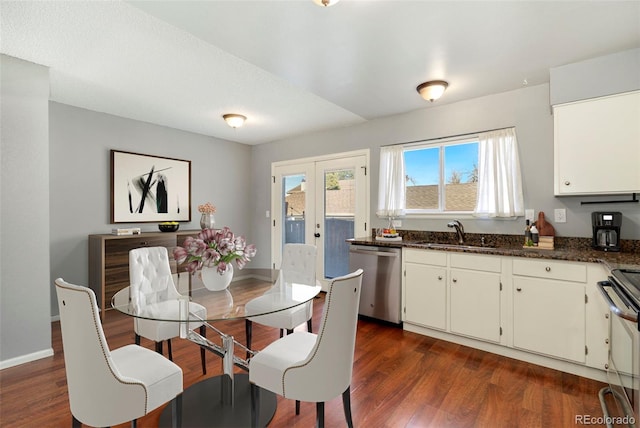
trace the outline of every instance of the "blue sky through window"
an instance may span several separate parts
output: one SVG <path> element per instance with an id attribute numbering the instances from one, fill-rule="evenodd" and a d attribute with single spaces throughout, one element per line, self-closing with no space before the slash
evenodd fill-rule
<path id="1" fill-rule="evenodd" d="M 285 176 L 284 179 L 284 186 L 285 192 L 289 192 L 292 189 L 299 185 L 305 177 L 304 175 L 294 175 L 290 176 Z"/>
<path id="2" fill-rule="evenodd" d="M 429 148 L 424 148 L 416 150 L 408 150 L 404 152 L 405 164 L 405 172 L 412 180 L 407 183 L 407 185 L 434 185 L 439 183 L 439 152 L 440 146 Z M 468 182 L 475 165 L 477 165 L 478 153 L 478 142 L 472 143 L 450 145 L 444 146 L 445 166 L 445 183 L 449 180 L 453 171 L 456 171 L 461 174 L 461 182 Z"/>

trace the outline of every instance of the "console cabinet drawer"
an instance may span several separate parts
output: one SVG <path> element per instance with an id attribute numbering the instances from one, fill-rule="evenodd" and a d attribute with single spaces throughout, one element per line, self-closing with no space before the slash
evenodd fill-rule
<path id="1" fill-rule="evenodd" d="M 161 246 L 167 248 L 172 272 L 184 269 L 178 269 L 172 254 L 173 248 L 182 243 L 187 236 L 196 236 L 199 230 L 192 231 L 145 233 L 134 235 L 120 236 L 107 234 L 97 235 L 89 235 L 89 284 L 96 294 L 102 317 L 105 311 L 110 309 L 112 296 L 129 285 L 129 251 L 136 248 Z"/>

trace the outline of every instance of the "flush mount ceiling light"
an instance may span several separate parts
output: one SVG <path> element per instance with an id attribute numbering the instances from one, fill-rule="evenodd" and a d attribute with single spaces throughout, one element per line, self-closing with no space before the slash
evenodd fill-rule
<path id="1" fill-rule="evenodd" d="M 313 0 L 315 4 L 326 7 L 331 6 L 337 3 L 340 0 Z"/>
<path id="2" fill-rule="evenodd" d="M 448 86 L 448 82 L 440 80 L 431 81 L 425 82 L 417 86 L 416 90 L 424 99 L 432 102 L 440 98 Z"/>
<path id="3" fill-rule="evenodd" d="M 226 123 L 233 128 L 237 128 L 243 126 L 244 123 L 247 118 L 245 116 L 238 114 L 225 114 L 222 116 Z"/>

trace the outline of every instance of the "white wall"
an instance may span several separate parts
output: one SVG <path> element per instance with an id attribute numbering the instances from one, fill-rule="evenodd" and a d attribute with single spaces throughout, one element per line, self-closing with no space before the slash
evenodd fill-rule
<path id="1" fill-rule="evenodd" d="M 218 139 L 51 102 L 50 107 L 51 259 L 51 278 L 61 277 L 73 283 L 88 285 L 88 234 L 110 233 L 113 227 L 139 227 L 144 231 L 158 231 L 156 223 L 110 225 L 110 149 L 191 160 L 192 178 L 191 200 L 192 222 L 179 225 L 181 230 L 200 229 L 197 205 L 208 201 L 217 206 L 216 227 L 228 225 L 234 232 L 245 235 L 251 243 L 251 217 L 249 211 L 250 146 Z M 59 314 L 54 294 L 51 301 L 52 314 Z"/>
<path id="2" fill-rule="evenodd" d="M 49 217 L 49 182 L 48 109 L 49 81 L 48 68 L 0 54 L 1 83 L 0 88 L 1 109 L 0 178 L 0 369 L 9 366 L 52 355 L 49 300 L 51 284 L 50 276 Z"/>
<path id="3" fill-rule="evenodd" d="M 554 226 L 558 236 L 575 237 L 591 237 L 591 211 L 610 210 L 622 211 L 624 218 L 621 234 L 623 239 L 640 239 L 640 208 L 638 204 L 580 205 L 582 198 L 574 197 L 557 198 L 553 194 L 553 121 L 549 100 L 549 85 L 545 84 L 450 104 L 433 104 L 422 110 L 370 121 L 360 125 L 317 133 L 255 146 L 252 151 L 254 234 L 257 246 L 269 249 L 271 227 L 264 214 L 270 207 L 270 169 L 273 162 L 366 148 L 371 148 L 371 212 L 375 213 L 377 203 L 379 147 L 384 145 L 436 138 L 506 127 L 515 126 L 519 144 L 522 167 L 525 207 L 545 212 L 547 218 Z M 463 220 L 466 231 L 476 233 L 522 234 L 525 220 L 469 220 Z M 403 219 L 403 228 L 414 230 L 447 231 L 445 219 Z M 567 208 L 567 223 L 555 224 L 553 220 L 554 208 Z M 263 251 L 257 258 L 256 263 L 267 267 L 271 256 Z M 383 227 L 387 222 L 372 215 L 372 227 Z"/>

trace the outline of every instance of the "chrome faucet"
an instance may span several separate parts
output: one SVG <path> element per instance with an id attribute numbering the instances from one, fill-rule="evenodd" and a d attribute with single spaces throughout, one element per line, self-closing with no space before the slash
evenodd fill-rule
<path id="1" fill-rule="evenodd" d="M 464 228 L 462 224 L 459 220 L 456 219 L 448 223 L 447 226 L 450 228 L 455 228 L 458 238 L 458 244 L 464 244 L 465 240 L 465 235 Z"/>

